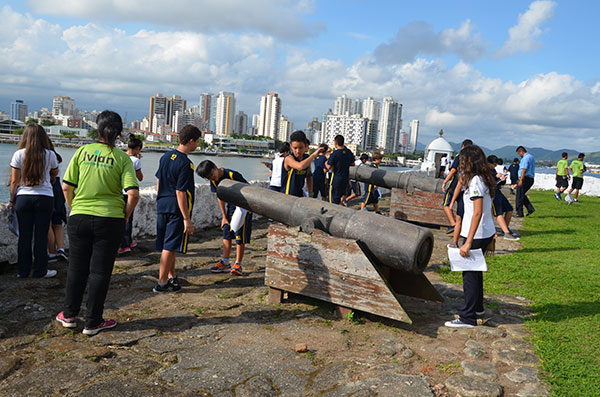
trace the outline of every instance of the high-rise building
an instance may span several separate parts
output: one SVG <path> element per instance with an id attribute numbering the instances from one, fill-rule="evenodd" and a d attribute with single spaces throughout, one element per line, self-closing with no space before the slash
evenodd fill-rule
<path id="1" fill-rule="evenodd" d="M 172 126 L 173 122 L 173 118 L 178 110 L 182 115 L 186 109 L 187 100 L 183 99 L 178 95 L 173 95 L 171 99 L 170 97 L 167 102 L 168 104 L 168 112 L 166 116 L 168 123 Z M 174 130 L 173 130 L 173 132 L 179 132 Z"/>
<path id="2" fill-rule="evenodd" d="M 166 124 L 165 120 L 167 112 L 167 98 L 160 93 L 156 93 L 154 96 L 150 97 L 149 123 L 151 127 L 151 131 L 154 133 L 158 133 L 158 127 Z M 161 119 L 161 121 L 156 121 L 158 115 Z"/>
<path id="3" fill-rule="evenodd" d="M 362 116 L 371 120 L 379 120 L 380 108 L 380 103 L 373 98 L 369 97 L 362 101 Z"/>
<path id="4" fill-rule="evenodd" d="M 357 98 L 358 99 L 353 100 L 351 106 L 350 114 L 361 114 L 362 116 L 362 102 L 361 100 Z"/>
<path id="5" fill-rule="evenodd" d="M 267 93 L 261 98 L 260 107 L 260 114 L 257 134 L 261 136 L 270 137 L 274 139 L 278 139 L 279 133 L 279 128 L 281 112 L 281 100 L 276 93 Z"/>
<path id="6" fill-rule="evenodd" d="M 234 120 L 234 128 L 233 132 L 238 135 L 246 135 L 248 132 L 248 116 L 245 112 L 241 111 L 239 111 Z"/>
<path id="7" fill-rule="evenodd" d="M 279 129 L 278 140 L 284 142 L 289 142 L 290 136 L 292 133 L 294 129 L 294 123 L 288 120 L 286 116 L 281 114 L 279 124 Z"/>
<path id="8" fill-rule="evenodd" d="M 200 94 L 200 113 L 202 120 L 202 125 L 201 129 L 204 131 L 210 131 L 214 132 L 216 128 L 216 116 L 217 96 L 210 93 Z"/>
<path id="9" fill-rule="evenodd" d="M 258 128 L 260 120 L 260 115 L 258 114 L 253 114 L 252 117 L 252 123 L 249 133 L 250 131 L 250 135 L 258 135 Z"/>
<path id="10" fill-rule="evenodd" d="M 15 100 L 11 105 L 11 114 L 10 118 L 13 120 L 26 121 L 27 116 L 28 112 L 28 106 L 29 105 L 25 104 L 23 100 Z"/>
<path id="11" fill-rule="evenodd" d="M 368 122 L 367 123 L 365 141 L 365 150 L 372 151 L 377 148 L 378 128 L 378 120 L 372 120 L 367 118 Z"/>
<path id="12" fill-rule="evenodd" d="M 402 104 L 399 103 L 391 97 L 387 96 L 383 100 L 379 122 L 379 141 L 378 139 L 379 146 L 385 148 L 385 152 L 393 153 L 398 151 L 399 134 L 402 124 L 401 120 L 402 108 Z"/>
<path id="13" fill-rule="evenodd" d="M 71 98 L 67 96 L 56 96 L 53 98 L 52 115 L 55 116 L 74 116 L 75 112 L 75 101 Z"/>
<path id="14" fill-rule="evenodd" d="M 171 129 L 173 133 L 179 133 L 184 126 L 189 124 L 197 127 L 200 129 L 202 125 L 202 118 L 200 112 L 200 106 L 194 106 L 190 108 L 183 111 L 177 110 L 173 117 L 173 121 Z"/>
<path id="15" fill-rule="evenodd" d="M 402 131 L 401 134 L 401 146 L 402 144 L 401 153 L 402 153 L 406 154 L 407 152 L 408 134 L 406 132 Z"/>
<path id="16" fill-rule="evenodd" d="M 217 135 L 228 136 L 232 134 L 233 130 L 235 111 L 235 93 L 229 92 L 221 91 L 217 97 L 216 118 L 216 125 L 215 132 Z"/>
<path id="17" fill-rule="evenodd" d="M 174 95 L 170 98 L 164 96 L 160 93 L 156 93 L 154 96 L 150 97 L 150 109 L 149 116 L 150 124 L 154 127 L 155 124 L 154 120 L 157 115 L 161 115 L 164 120 L 164 125 L 162 121 L 157 124 L 164 126 L 163 130 L 170 128 L 172 129 L 175 114 L 179 110 L 182 115 L 186 108 L 187 101 L 178 95 Z M 154 129 L 152 132 L 157 133 Z"/>
<path id="18" fill-rule="evenodd" d="M 152 133 L 158 133 L 159 133 L 159 135 L 166 125 L 166 122 L 164 114 L 155 114 L 152 119 L 152 124 L 151 129 Z"/>
<path id="19" fill-rule="evenodd" d="M 410 125 L 410 145 L 409 147 L 412 154 L 416 153 L 417 148 L 418 136 L 419 124 L 419 120 L 413 120 Z"/>
<path id="20" fill-rule="evenodd" d="M 345 142 L 351 145 L 356 145 L 358 149 L 365 150 L 367 128 L 369 120 L 359 115 L 328 115 L 327 120 L 323 126 L 321 141 L 327 143 L 332 143 L 336 135 L 340 135 L 344 136 Z"/>
<path id="21" fill-rule="evenodd" d="M 351 113 L 352 104 L 352 99 L 348 97 L 345 93 L 342 97 L 337 97 L 334 103 L 334 107 L 333 114 L 336 115 L 341 115 L 352 114 L 354 113 Z"/>

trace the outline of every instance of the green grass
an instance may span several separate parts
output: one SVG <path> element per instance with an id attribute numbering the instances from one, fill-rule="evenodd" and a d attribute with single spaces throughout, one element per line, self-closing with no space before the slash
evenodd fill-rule
<path id="1" fill-rule="evenodd" d="M 553 396 L 600 396 L 600 198 L 583 196 L 580 204 L 573 204 L 567 207 L 565 203 L 556 201 L 551 192 L 533 191 L 529 196 L 536 209 L 535 215 L 523 219 L 521 249 L 512 255 L 495 256 L 487 260 L 489 270 L 484 276 L 484 289 L 487 294 L 499 293 L 526 297 L 534 302 L 532 309 L 536 316 L 525 320 L 525 325 L 532 333 L 532 340 L 541 359 L 545 379 L 551 385 Z M 461 283 L 460 273 L 440 272 L 448 282 Z"/>

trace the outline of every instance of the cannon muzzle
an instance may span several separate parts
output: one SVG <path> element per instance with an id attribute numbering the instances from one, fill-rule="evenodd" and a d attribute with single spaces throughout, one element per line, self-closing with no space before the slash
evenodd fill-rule
<path id="1" fill-rule="evenodd" d="M 433 248 L 433 233 L 428 229 L 366 211 L 359 211 L 307 197 L 296 197 L 229 180 L 222 180 L 217 189 L 217 196 L 224 201 L 291 226 L 300 226 L 305 231 L 309 233 L 315 229 L 321 230 L 333 236 L 360 241 L 382 264 L 414 274 L 421 274 L 428 264 Z"/>
<path id="2" fill-rule="evenodd" d="M 375 185 L 391 189 L 396 188 L 404 189 L 410 192 L 415 190 L 433 193 L 444 193 L 442 189 L 443 180 L 438 178 L 430 177 L 421 172 L 411 171 L 406 172 L 390 171 L 385 171 L 380 168 L 376 168 L 365 166 L 352 166 L 350 169 L 350 179 Z"/>

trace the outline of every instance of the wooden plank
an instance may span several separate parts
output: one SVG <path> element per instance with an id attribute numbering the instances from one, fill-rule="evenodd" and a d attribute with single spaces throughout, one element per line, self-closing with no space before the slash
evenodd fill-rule
<path id="1" fill-rule="evenodd" d="M 397 219 L 443 226 L 451 226 L 442 208 L 443 194 L 417 191 L 410 193 L 403 189 L 393 188 L 390 204 L 390 216 Z"/>
<path id="2" fill-rule="evenodd" d="M 269 287 L 269 293 L 268 297 L 270 305 L 271 304 L 278 304 L 282 302 L 283 295 L 283 291 L 279 289 L 271 287 Z"/>

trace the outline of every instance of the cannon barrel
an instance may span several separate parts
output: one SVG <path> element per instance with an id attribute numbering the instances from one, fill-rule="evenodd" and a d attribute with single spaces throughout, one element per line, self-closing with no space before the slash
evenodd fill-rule
<path id="1" fill-rule="evenodd" d="M 411 171 L 407 172 L 387 171 L 377 168 L 365 166 L 352 166 L 350 169 L 350 179 L 367 183 L 391 189 L 396 188 L 404 189 L 410 191 L 417 190 L 432 193 L 444 193 L 442 189 L 443 180 L 438 178 L 430 177 L 420 172 Z"/>
<path id="2" fill-rule="evenodd" d="M 433 233 L 428 229 L 370 212 L 357 210 L 306 197 L 296 197 L 229 180 L 222 180 L 217 189 L 217 196 L 224 201 L 291 226 L 300 226 L 308 234 L 317 228 L 333 236 L 359 241 L 383 264 L 413 274 L 421 274 L 427 266 L 433 247 Z"/>

